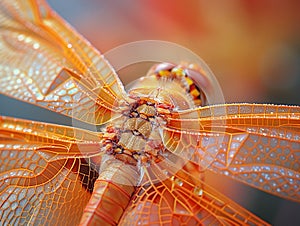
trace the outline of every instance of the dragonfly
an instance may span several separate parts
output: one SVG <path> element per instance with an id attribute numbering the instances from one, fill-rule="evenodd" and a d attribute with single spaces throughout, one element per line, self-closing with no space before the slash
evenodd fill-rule
<path id="1" fill-rule="evenodd" d="M 228 104 L 208 105 L 205 93 L 199 84 L 205 79 L 205 72 L 198 65 L 165 63 L 155 66 L 127 90 L 110 64 L 96 49 L 51 9 L 44 0 L 24 0 L 20 1 L 2 0 L 0 10 L 1 33 L 0 38 L 0 93 L 7 96 L 38 106 L 87 124 L 101 127 L 96 131 L 82 128 L 41 122 L 5 116 L 0 116 L 0 225 L 270 225 L 222 194 L 206 182 L 204 174 L 208 171 L 223 175 L 276 196 L 300 203 L 300 107 L 265 104 Z"/>

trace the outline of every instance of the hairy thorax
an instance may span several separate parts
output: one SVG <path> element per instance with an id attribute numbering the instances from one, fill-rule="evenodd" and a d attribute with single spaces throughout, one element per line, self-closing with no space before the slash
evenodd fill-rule
<path id="1" fill-rule="evenodd" d="M 111 124 L 106 127 L 106 138 L 104 142 L 105 151 L 121 161 L 134 165 L 158 162 L 164 159 L 167 152 L 164 147 L 161 130 L 163 128 L 163 124 L 167 123 L 168 114 L 174 111 L 194 108 L 200 101 L 200 94 L 194 95 L 195 91 L 194 84 L 190 78 L 186 76 L 186 70 L 168 65 L 163 65 L 163 69 L 159 65 L 159 69 L 152 72 L 145 77 L 140 78 L 128 89 L 129 99 L 120 106 L 118 106 L 120 114 L 112 120 Z"/>
<path id="2" fill-rule="evenodd" d="M 135 101 L 124 108 L 121 116 L 105 129 L 107 138 L 105 141 L 106 152 L 113 155 L 118 159 L 127 163 L 134 165 L 138 163 L 145 163 L 150 162 L 150 160 L 158 161 L 163 155 L 164 150 L 159 131 L 159 125 L 164 122 L 158 111 L 158 105 L 153 101 L 139 98 Z M 166 108 L 171 108 L 171 106 L 163 106 Z M 170 109 L 164 109 L 167 111 Z"/>

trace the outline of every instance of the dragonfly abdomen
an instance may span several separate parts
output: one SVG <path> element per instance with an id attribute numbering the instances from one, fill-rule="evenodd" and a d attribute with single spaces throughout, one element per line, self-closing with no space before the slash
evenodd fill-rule
<path id="1" fill-rule="evenodd" d="M 80 225 L 116 225 L 121 217 L 130 200 L 135 188 L 134 186 L 137 184 L 140 177 L 139 172 L 136 166 L 130 165 L 118 160 L 110 155 L 105 154 L 102 159 L 102 162 L 99 176 L 94 185 L 94 189 L 90 200 L 84 210 Z"/>

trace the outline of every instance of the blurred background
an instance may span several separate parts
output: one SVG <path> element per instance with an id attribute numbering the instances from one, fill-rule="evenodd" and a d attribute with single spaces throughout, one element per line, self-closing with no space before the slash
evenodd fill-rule
<path id="1" fill-rule="evenodd" d="M 199 0 L 182 1 L 178 0 L 144 0 L 136 1 L 130 0 L 116 1 L 94 0 L 48 0 L 49 4 L 96 47 L 103 53 L 122 44 L 140 40 L 162 40 L 176 43 L 184 46 L 191 50 L 204 59 L 216 76 L 222 88 L 226 102 L 276 103 L 294 105 L 300 103 L 300 0 L 254 0 L 250 1 L 244 0 L 211 1 Z M 262 193 L 223 177 L 216 180 L 214 176 L 206 178 L 219 190 L 262 218 L 275 225 L 300 225 L 300 205 Z M 121 73 L 121 79 L 127 83 L 146 72 L 147 68 L 139 68 L 137 73 Z M 7 105 L 15 106 L 16 102 L 5 100 Z M 0 114 L 7 114 L 1 110 Z M 22 114 L 26 111 L 24 107 Z"/>

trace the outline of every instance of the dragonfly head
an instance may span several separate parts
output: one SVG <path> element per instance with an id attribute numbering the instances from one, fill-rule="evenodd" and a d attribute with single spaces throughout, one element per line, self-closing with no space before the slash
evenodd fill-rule
<path id="1" fill-rule="evenodd" d="M 207 104 L 205 93 L 201 89 L 203 83 L 204 86 L 206 81 L 205 79 L 204 72 L 192 65 L 185 65 L 183 64 L 177 65 L 169 63 L 163 63 L 154 66 L 150 69 L 146 76 L 139 79 L 132 83 L 127 90 L 132 97 L 146 98 L 152 99 L 156 102 L 160 104 L 165 104 L 169 106 L 174 106 L 174 109 L 181 110 L 191 109 L 196 107 L 203 106 Z"/>
<path id="2" fill-rule="evenodd" d="M 186 92 L 190 97 L 194 103 L 195 106 L 202 106 L 206 105 L 206 97 L 201 87 L 206 85 L 204 84 L 208 82 L 206 78 L 205 73 L 201 68 L 194 64 L 181 64 L 177 65 L 170 63 L 160 63 L 162 64 L 155 65 L 148 71 L 148 76 L 155 75 L 159 79 L 165 79 L 173 81 L 179 82 Z"/>

